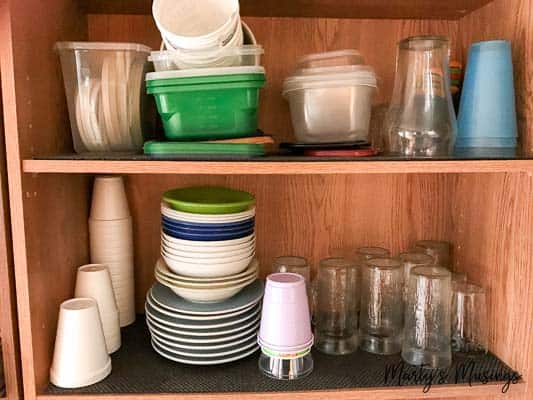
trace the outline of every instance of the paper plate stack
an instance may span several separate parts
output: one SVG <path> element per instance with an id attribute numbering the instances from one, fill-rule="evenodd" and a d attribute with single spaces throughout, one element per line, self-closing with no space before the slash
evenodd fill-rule
<path id="1" fill-rule="evenodd" d="M 152 338 L 153 347 L 160 354 L 175 361 L 197 365 L 223 363 L 243 358 L 257 350 L 256 337 L 260 315 L 260 303 L 263 293 L 263 285 L 257 279 L 259 266 L 255 256 L 255 199 L 250 193 L 223 188 L 209 187 L 194 187 L 168 191 L 164 194 L 162 205 L 161 259 L 156 263 L 155 272 L 156 283 L 148 293 L 146 303 L 146 315 Z"/>

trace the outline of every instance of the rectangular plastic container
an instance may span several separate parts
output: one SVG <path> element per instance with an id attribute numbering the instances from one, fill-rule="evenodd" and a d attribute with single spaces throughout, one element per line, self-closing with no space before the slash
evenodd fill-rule
<path id="1" fill-rule="evenodd" d="M 229 68 L 202 69 L 179 71 L 157 72 L 147 74 L 147 91 L 155 97 L 157 108 L 162 120 L 166 138 L 172 141 L 184 141 L 224 139 L 256 135 L 259 98 L 259 91 L 265 84 L 264 67 L 231 67 Z"/>
<path id="2" fill-rule="evenodd" d="M 218 155 L 252 157 L 263 156 L 265 153 L 263 145 L 257 144 L 212 143 L 200 142 L 164 142 L 150 141 L 145 143 L 144 148 L 144 153 L 154 157 L 170 157 L 174 155 L 199 155 L 214 156 Z"/>
<path id="3" fill-rule="evenodd" d="M 147 60 L 150 48 L 142 45 L 131 43 L 68 42 L 58 42 L 56 48 L 60 57 L 71 126 L 74 150 L 78 153 L 91 152 L 135 151 L 142 150 L 145 123 L 143 118 L 144 108 L 143 79 L 148 65 Z"/>

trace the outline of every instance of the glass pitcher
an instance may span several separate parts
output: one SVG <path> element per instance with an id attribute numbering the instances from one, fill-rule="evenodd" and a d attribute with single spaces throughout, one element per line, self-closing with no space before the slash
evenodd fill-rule
<path id="1" fill-rule="evenodd" d="M 447 156 L 452 152 L 457 130 L 456 118 L 450 90 L 449 65 L 449 42 L 447 38 L 436 36 L 418 36 L 405 39 L 399 42 L 397 58 L 395 82 L 392 99 L 385 119 L 384 139 L 386 151 L 392 155 L 396 155 L 408 157 L 432 157 Z"/>

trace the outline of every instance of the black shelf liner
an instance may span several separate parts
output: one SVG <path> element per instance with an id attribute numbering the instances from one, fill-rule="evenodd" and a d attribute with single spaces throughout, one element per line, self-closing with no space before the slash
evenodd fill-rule
<path id="1" fill-rule="evenodd" d="M 50 384 L 44 394 L 123 394 L 162 393 L 259 392 L 294 391 L 406 386 L 420 386 L 421 393 L 426 380 L 403 379 L 399 382 L 398 377 L 386 379 L 386 367 L 401 365 L 400 355 L 388 356 L 379 356 L 360 351 L 344 356 L 330 356 L 314 351 L 314 371 L 308 377 L 294 381 L 278 381 L 265 377 L 259 372 L 257 364 L 259 354 L 256 353 L 242 360 L 217 366 L 187 366 L 170 361 L 160 356 L 152 350 L 148 332 L 143 316 L 139 315 L 136 323 L 122 330 L 122 348 L 112 356 L 113 369 L 111 375 L 100 383 L 75 390 L 58 388 Z M 484 372 L 488 382 L 499 382 L 518 377 L 516 373 L 491 353 L 474 355 L 455 355 L 452 368 L 444 370 L 425 370 L 405 365 L 404 373 L 417 375 L 430 373 L 444 375 L 445 380 L 434 379 L 433 384 L 467 384 L 471 375 L 473 384 L 478 384 L 480 379 L 477 375 Z M 462 376 L 456 381 L 456 371 L 462 367 L 473 366 L 474 373 Z M 512 384 L 509 390 L 512 393 Z"/>

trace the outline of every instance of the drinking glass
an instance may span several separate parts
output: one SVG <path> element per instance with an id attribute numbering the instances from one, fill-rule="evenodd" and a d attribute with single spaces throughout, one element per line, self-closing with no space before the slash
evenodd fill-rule
<path id="1" fill-rule="evenodd" d="M 407 252 L 399 254 L 399 258 L 402 263 L 404 272 L 404 294 L 403 298 L 405 302 L 407 299 L 407 290 L 409 279 L 411 269 L 415 267 L 422 266 L 429 266 L 434 265 L 434 259 L 429 255 L 424 253 L 418 252 Z"/>
<path id="2" fill-rule="evenodd" d="M 317 295 L 317 308 L 315 314 L 315 345 L 318 350 L 328 354 L 347 354 L 356 350 L 358 345 L 357 324 L 354 320 L 355 314 L 355 292 L 357 276 L 355 264 L 344 258 L 329 258 L 321 261 L 318 272 Z"/>
<path id="3" fill-rule="evenodd" d="M 450 333 L 451 315 L 450 308 L 451 304 L 451 272 L 445 268 L 434 266 L 429 267 L 416 267 L 411 270 L 409 280 L 407 300 L 404 317 L 404 331 L 402 349 L 402 357 L 408 364 L 430 368 L 445 368 L 451 366 L 451 337 Z"/>
<path id="4" fill-rule="evenodd" d="M 424 253 L 428 254 L 434 258 L 434 264 L 441 267 L 449 269 L 451 265 L 451 254 L 452 244 L 446 241 L 426 240 L 420 240 L 415 243 L 415 249 L 419 250 Z"/>
<path id="5" fill-rule="evenodd" d="M 361 271 L 364 264 L 369 260 L 375 258 L 381 258 L 390 256 L 390 250 L 384 248 L 378 247 L 358 247 L 355 252 L 354 258 L 357 269 L 356 304 L 356 311 L 358 314 L 355 319 L 358 323 L 359 320 L 360 304 L 360 295 Z"/>
<path id="6" fill-rule="evenodd" d="M 460 352 L 486 352 L 488 339 L 487 336 L 487 314 L 485 290 L 477 285 L 465 283 L 456 283 L 453 285 L 452 304 L 452 350 Z"/>
<path id="7" fill-rule="evenodd" d="M 314 312 L 313 311 L 314 303 L 312 286 L 311 277 L 311 268 L 308 262 L 304 257 L 296 256 L 281 256 L 274 259 L 272 269 L 272 273 L 295 273 L 300 275 L 304 277 L 305 281 L 308 298 L 309 299 L 310 313 Z"/>
<path id="8" fill-rule="evenodd" d="M 402 264 L 398 259 L 388 258 L 376 258 L 368 260 L 362 267 L 360 324 L 360 345 L 363 350 L 377 354 L 392 354 L 401 352 L 401 346 L 403 311 L 403 273 Z"/>
<path id="9" fill-rule="evenodd" d="M 439 36 L 418 36 L 404 39 L 398 45 L 395 80 L 392 98 L 386 118 L 385 125 L 385 147 L 390 154 L 411 157 L 426 157 L 445 156 L 451 154 L 457 131 L 457 123 L 450 90 L 449 63 L 450 46 L 447 38 Z"/>

